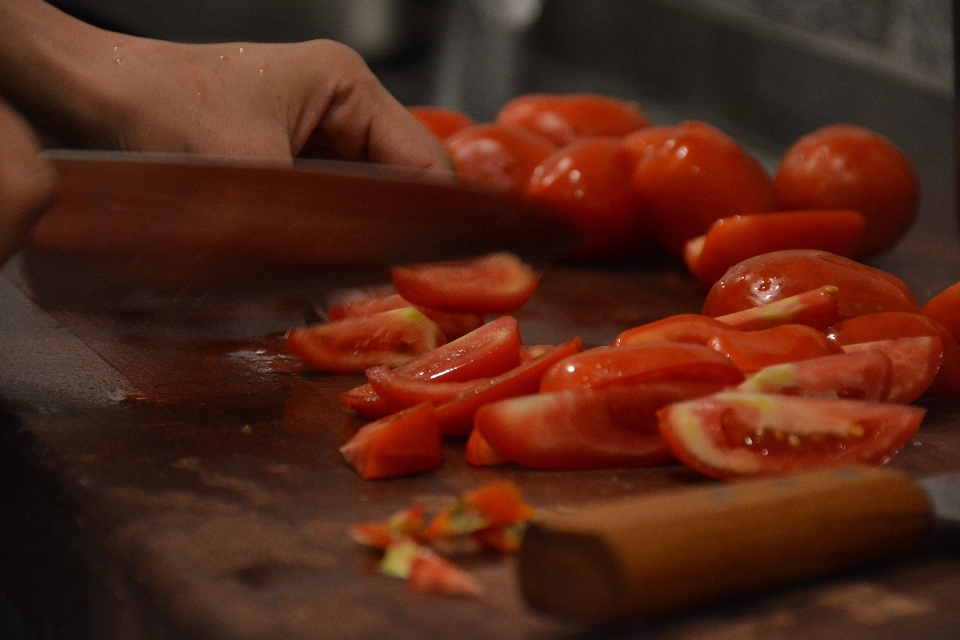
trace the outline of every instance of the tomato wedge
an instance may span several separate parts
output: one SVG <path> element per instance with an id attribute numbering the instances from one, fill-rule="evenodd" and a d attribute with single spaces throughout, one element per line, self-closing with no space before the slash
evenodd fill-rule
<path id="1" fill-rule="evenodd" d="M 921 311 L 924 315 L 940 323 L 949 331 L 956 341 L 960 341 L 960 281 L 943 290 L 928 301 L 922 306 Z"/>
<path id="2" fill-rule="evenodd" d="M 344 458 L 363 480 L 390 478 L 434 470 L 443 465 L 442 439 L 432 404 L 425 403 L 364 425 L 340 450 Z"/>
<path id="3" fill-rule="evenodd" d="M 532 296 L 539 282 L 541 274 L 526 264 L 516 255 L 506 252 L 500 252 L 473 259 L 419 264 L 394 267 L 390 272 L 391 279 L 398 293 L 413 304 L 437 310 L 456 313 L 485 314 L 510 313 L 522 307 Z"/>
<path id="4" fill-rule="evenodd" d="M 673 381 L 714 382 L 733 386 L 743 381 L 743 374 L 729 358 L 713 349 L 697 344 L 673 342 L 663 342 L 619 347 L 601 347 L 590 349 L 566 358 L 551 367 L 544 375 L 540 384 L 540 392 L 558 391 L 567 389 L 592 387 L 619 381 Z"/>
<path id="5" fill-rule="evenodd" d="M 436 324 L 415 308 L 405 307 L 379 313 L 331 322 L 316 323 L 288 331 L 286 338 L 291 352 L 312 368 L 323 371 L 339 373 L 358 373 L 375 365 L 398 366 L 438 347 L 446 342 L 446 338 Z"/>
<path id="6" fill-rule="evenodd" d="M 893 367 L 890 358 L 878 350 L 864 350 L 859 352 L 835 354 L 796 362 L 769 366 L 756 372 L 737 387 L 737 391 L 748 393 L 768 393 L 885 402 L 889 397 Z"/>
<path id="7" fill-rule="evenodd" d="M 714 318 L 698 314 L 678 314 L 628 329 L 619 334 L 611 344 L 617 347 L 664 342 L 681 342 L 705 345 L 712 339 L 732 330 L 730 325 Z"/>
<path id="8" fill-rule="evenodd" d="M 669 448 L 679 461 L 707 476 L 723 479 L 775 475 L 852 464 L 881 464 L 902 448 L 917 430 L 925 414 L 925 409 L 907 405 L 775 395 L 723 392 L 714 395 L 668 406 L 659 412 L 660 432 Z"/>
<path id="9" fill-rule="evenodd" d="M 479 383 L 475 380 L 456 382 L 435 380 L 419 379 L 407 376 L 383 366 L 369 368 L 365 374 L 373 391 L 389 406 L 397 410 L 425 402 L 430 402 L 436 405 L 446 401 Z"/>
<path id="10" fill-rule="evenodd" d="M 842 209 L 790 211 L 737 215 L 716 220 L 705 235 L 687 241 L 684 251 L 684 261 L 695 278 L 708 288 L 724 275 L 729 268 L 749 258 L 774 251 L 794 249 L 813 249 L 826 251 L 852 259 L 859 249 L 866 225 L 866 218 L 858 211 Z"/>
<path id="11" fill-rule="evenodd" d="M 464 458 L 467 463 L 473 466 L 498 466 L 510 462 L 494 450 L 482 435 L 478 429 L 474 428 L 470 433 L 467 440 L 464 451 Z"/>
<path id="12" fill-rule="evenodd" d="M 937 375 L 942 358 L 942 340 L 937 336 L 920 336 L 843 345 L 844 351 L 851 352 L 863 350 L 878 350 L 888 356 L 892 363 L 891 387 L 887 401 L 897 403 L 911 403 L 922 395 L 931 385 Z"/>
<path id="13" fill-rule="evenodd" d="M 377 419 L 387 416 L 395 411 L 394 405 L 378 395 L 370 384 L 366 383 L 338 395 L 339 399 L 346 405 L 358 413 L 361 417 L 369 419 Z"/>
<path id="14" fill-rule="evenodd" d="M 710 340 L 708 346 L 727 356 L 744 374 L 753 373 L 765 367 L 786 362 L 794 362 L 842 352 L 841 348 L 824 333 L 806 325 L 786 324 L 766 329 L 746 332 L 740 331 L 729 331 Z"/>
<path id="15" fill-rule="evenodd" d="M 578 389 L 528 395 L 485 405 L 475 415 L 476 428 L 495 451 L 512 462 L 540 470 L 572 470 L 652 466 L 673 459 L 658 432 L 656 412 L 666 405 L 719 391 L 723 385 L 685 382 L 613 383 L 596 388 Z"/>
<path id="16" fill-rule="evenodd" d="M 327 310 L 327 319 L 332 321 L 411 306 L 411 303 L 398 294 L 393 294 L 368 298 L 332 306 Z M 484 324 L 485 318 L 482 314 L 460 314 L 443 312 L 422 307 L 416 308 L 437 324 L 448 340 L 454 340 L 478 328 Z"/>
<path id="17" fill-rule="evenodd" d="M 749 331 L 769 328 L 784 324 L 802 324 L 824 331 L 833 326 L 839 319 L 839 289 L 832 285 L 827 285 L 771 302 L 715 318 L 735 329 Z"/>

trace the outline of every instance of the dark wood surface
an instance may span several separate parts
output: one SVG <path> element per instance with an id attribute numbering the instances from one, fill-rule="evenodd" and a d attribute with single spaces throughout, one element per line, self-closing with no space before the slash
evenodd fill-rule
<path id="1" fill-rule="evenodd" d="M 15 260 L 0 277 L 0 419 L 0 585 L 44 638 L 236 639 L 380 638 L 685 638 L 701 640 L 736 638 L 956 638 L 960 633 L 960 558 L 950 535 L 936 537 L 909 558 L 773 593 L 658 620 L 644 620 L 610 629 L 590 629 L 537 614 L 526 607 L 516 585 L 513 558 L 484 555 L 463 560 L 487 590 L 480 601 L 463 601 L 413 593 L 401 582 L 376 574 L 376 557 L 349 540 L 346 528 L 358 521 L 380 519 L 420 498 L 433 508 L 483 481 L 506 477 L 517 481 L 532 504 L 543 510 L 573 509 L 595 501 L 708 482 L 677 464 L 638 470 L 548 473 L 509 467 L 477 470 L 462 462 L 462 440 L 447 442 L 445 467 L 434 473 L 389 481 L 361 482 L 336 451 L 360 424 L 335 396 L 363 378 L 302 373 L 282 353 L 282 332 L 304 322 L 303 299 L 279 296 L 252 299 L 131 297 L 120 307 L 90 309 L 76 305 L 76 273 L 62 279 L 71 289 L 57 294 L 56 279 L 30 283 Z M 517 315 L 526 343 L 560 342 L 579 334 L 587 345 L 604 344 L 625 328 L 674 313 L 699 311 L 704 292 L 678 268 L 660 265 L 601 269 L 550 269 L 532 302 Z M 888 464 L 916 475 L 960 470 L 960 402 L 924 398 L 929 413 L 915 439 Z M 886 262 L 926 298 L 944 282 L 960 280 L 957 237 L 919 230 Z M 929 269 L 930 252 L 940 253 L 939 269 Z"/>

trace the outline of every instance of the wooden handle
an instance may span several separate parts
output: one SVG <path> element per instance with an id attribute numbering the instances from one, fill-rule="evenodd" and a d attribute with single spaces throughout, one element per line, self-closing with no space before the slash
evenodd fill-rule
<path id="1" fill-rule="evenodd" d="M 518 559 L 521 588 L 529 604 L 536 609 L 566 617 L 599 622 L 666 613 L 805 580 L 905 552 L 929 531 L 933 522 L 932 505 L 922 490 L 903 473 L 870 468 L 843 468 L 772 479 L 688 489 L 606 504 L 537 520 L 527 532 Z"/>

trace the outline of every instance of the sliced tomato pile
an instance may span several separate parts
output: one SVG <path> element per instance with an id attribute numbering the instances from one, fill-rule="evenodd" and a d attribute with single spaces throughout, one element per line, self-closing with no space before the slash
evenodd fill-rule
<path id="1" fill-rule="evenodd" d="M 512 554 L 518 550 L 525 530 L 535 511 L 525 500 L 518 487 L 510 481 L 494 481 L 480 486 L 463 494 L 428 520 L 425 506 L 419 501 L 384 520 L 361 523 L 351 526 L 350 535 L 355 541 L 383 553 L 378 570 L 385 575 L 405 579 L 411 589 L 443 595 L 476 598 L 482 595 L 483 589 L 475 577 L 448 558 L 453 555 L 474 554 L 486 550 Z"/>

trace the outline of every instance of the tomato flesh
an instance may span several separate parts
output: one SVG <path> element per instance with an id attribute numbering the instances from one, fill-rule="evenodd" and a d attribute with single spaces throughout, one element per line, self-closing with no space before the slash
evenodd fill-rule
<path id="1" fill-rule="evenodd" d="M 723 479 L 782 474 L 852 464 L 881 464 L 900 450 L 917 430 L 926 410 L 913 406 L 885 403 L 728 392 L 721 393 L 669 406 L 659 412 L 660 432 L 672 453 L 684 464 L 708 476 Z"/>
<path id="2" fill-rule="evenodd" d="M 753 373 L 765 367 L 786 362 L 794 362 L 842 352 L 841 348 L 823 333 L 805 325 L 786 324 L 766 329 L 748 332 L 729 331 L 708 341 L 708 346 L 725 355 L 745 374 Z"/>
<path id="3" fill-rule="evenodd" d="M 833 326 L 839 319 L 839 307 L 838 288 L 832 285 L 827 285 L 772 302 L 715 318 L 735 329 L 749 331 L 768 328 L 784 324 L 802 324 L 824 331 Z"/>
<path id="4" fill-rule="evenodd" d="M 937 335 L 912 337 L 844 345 L 844 351 L 851 352 L 862 350 L 878 350 L 888 356 L 892 362 L 891 387 L 888 398 L 888 402 L 910 403 L 917 399 L 932 385 L 940 366 L 943 351 L 941 338 Z"/>
<path id="5" fill-rule="evenodd" d="M 684 342 L 705 345 L 712 339 L 732 330 L 730 325 L 717 319 L 705 315 L 695 314 L 678 314 L 628 329 L 620 333 L 611 344 L 617 347 L 664 342 Z"/>
<path id="6" fill-rule="evenodd" d="M 398 294 L 373 297 L 332 306 L 327 310 L 327 319 L 332 321 L 346 318 L 372 314 L 377 312 L 411 306 L 410 302 L 404 299 Z M 482 314 L 462 314 L 448 313 L 421 307 L 417 307 L 422 313 L 436 323 L 444 334 L 447 340 L 454 340 L 478 328 L 484 324 L 485 319 Z"/>
<path id="7" fill-rule="evenodd" d="M 344 458 L 363 480 L 390 478 L 434 470 L 443 465 L 442 441 L 438 423 L 432 405 L 425 403 L 364 425 L 340 450 Z"/>
<path id="8" fill-rule="evenodd" d="M 746 393 L 768 393 L 872 401 L 878 402 L 888 400 L 890 392 L 893 366 L 889 357 L 879 350 L 862 350 L 864 351 L 836 354 L 795 362 L 769 366 L 754 373 L 735 389 Z"/>

